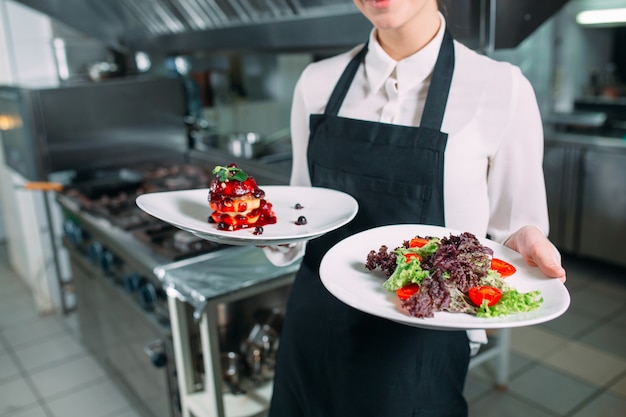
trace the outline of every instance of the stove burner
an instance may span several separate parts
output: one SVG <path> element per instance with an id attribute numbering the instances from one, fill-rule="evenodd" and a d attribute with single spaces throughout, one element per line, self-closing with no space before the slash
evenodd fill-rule
<path id="1" fill-rule="evenodd" d="M 188 232 L 183 231 L 168 224 L 161 223 L 155 224 L 143 229 L 134 231 L 133 234 L 137 239 L 149 245 L 156 252 L 174 261 L 185 259 L 205 253 L 221 249 L 226 246 L 202 239 L 195 236 Z"/>
<path id="2" fill-rule="evenodd" d="M 93 216 L 106 219 L 114 226 L 126 231 L 158 253 L 172 260 L 180 260 L 218 249 L 225 246 L 201 239 L 179 229 L 151 216 L 136 206 L 136 199 L 139 195 L 147 193 L 188 189 L 208 188 L 213 176 L 209 170 L 200 167 L 188 165 L 171 165 L 132 170 L 142 176 L 143 182 L 129 188 L 127 183 L 121 184 L 117 192 L 113 192 L 110 183 L 106 193 L 95 194 L 83 191 L 83 187 L 77 186 L 68 188 L 65 194 L 77 201 L 81 208 Z M 207 213 L 209 209 L 207 204 Z"/>

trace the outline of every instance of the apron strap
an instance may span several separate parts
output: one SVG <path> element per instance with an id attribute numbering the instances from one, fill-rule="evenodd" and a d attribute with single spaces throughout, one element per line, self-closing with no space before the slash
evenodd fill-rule
<path id="1" fill-rule="evenodd" d="M 455 61 L 454 46 L 452 37 L 446 28 L 444 35 L 441 48 L 433 71 L 433 75 L 427 96 L 424 109 L 421 120 L 420 125 L 440 132 L 444 115 L 454 69 Z M 335 87 L 327 104 L 324 114 L 336 116 L 341 106 L 354 77 L 368 50 L 367 42 L 364 46 L 350 62 L 345 69 Z"/>
<path id="2" fill-rule="evenodd" d="M 337 116 L 344 99 L 355 75 L 368 50 L 368 43 L 366 43 L 359 53 L 352 59 L 342 74 L 334 89 L 326 107 L 324 114 L 329 115 Z"/>
<path id="3" fill-rule="evenodd" d="M 433 72 L 432 80 L 428 92 L 420 124 L 420 127 L 426 127 L 440 132 L 447 102 L 455 64 L 454 46 L 451 35 L 446 28 L 444 34 L 442 44 Z"/>

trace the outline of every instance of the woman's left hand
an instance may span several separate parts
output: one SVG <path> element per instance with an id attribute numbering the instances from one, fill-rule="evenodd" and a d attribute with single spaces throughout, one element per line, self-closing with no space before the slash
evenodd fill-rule
<path id="1" fill-rule="evenodd" d="M 566 278 L 566 271 L 562 266 L 559 252 L 537 227 L 533 226 L 524 226 L 509 237 L 504 245 L 520 253 L 527 263 L 531 265 L 536 266 L 547 276 L 553 278 L 558 278 L 561 282 L 565 282 Z"/>

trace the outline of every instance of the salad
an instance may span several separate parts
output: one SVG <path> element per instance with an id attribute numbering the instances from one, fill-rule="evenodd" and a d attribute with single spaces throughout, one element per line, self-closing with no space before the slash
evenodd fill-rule
<path id="1" fill-rule="evenodd" d="M 493 250 L 483 245 L 473 234 L 467 232 L 442 238 L 425 236 L 418 236 L 403 242 L 402 246 L 391 250 L 385 245 L 368 253 L 365 265 L 368 270 L 381 270 L 387 278 L 382 285 L 386 290 L 395 292 L 400 299 L 402 307 L 412 316 L 419 318 L 433 317 L 435 312 L 440 311 L 466 313 L 481 317 L 488 318 L 535 310 L 543 303 L 539 290 L 521 293 L 506 283 L 505 278 L 516 273 L 515 267 L 507 262 L 493 257 Z"/>

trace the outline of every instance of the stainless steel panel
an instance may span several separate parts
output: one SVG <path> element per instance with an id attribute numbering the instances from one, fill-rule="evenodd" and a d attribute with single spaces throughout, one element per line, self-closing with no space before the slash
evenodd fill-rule
<path id="1" fill-rule="evenodd" d="M 168 375 L 173 372 L 174 361 L 173 354 L 167 344 L 172 344 L 169 328 L 151 319 L 150 315 L 140 310 L 136 303 L 116 285 L 96 268 L 89 264 L 82 256 L 70 251 L 70 255 L 77 296 L 79 328 L 83 344 L 98 361 L 121 388 L 123 393 L 141 415 L 148 417 L 173 417 L 179 415 L 177 411 L 178 396 Z M 156 340 L 162 341 L 166 360 L 163 367 L 155 367 L 143 348 Z"/>
<path id="2" fill-rule="evenodd" d="M 545 147 L 544 154 L 544 172 L 550 224 L 550 231 L 549 236 L 552 242 L 560 249 L 569 252 L 574 252 L 577 248 L 578 234 L 580 189 L 581 175 L 580 170 L 581 148 L 577 146 L 564 144 L 552 144 L 548 143 Z"/>
<path id="3" fill-rule="evenodd" d="M 495 49 L 512 48 L 516 47 L 550 17 L 556 13 L 569 0 L 526 0 L 522 1 L 500 0 L 489 0 L 491 4 L 495 6 L 494 21 L 494 25 L 495 33 L 493 37 Z"/>
<path id="4" fill-rule="evenodd" d="M 62 171 L 80 171 L 139 164 L 143 162 L 182 161 L 187 147 L 187 135 L 184 121 L 185 107 L 183 87 L 179 80 L 167 78 L 143 78 L 127 77 L 94 83 L 85 82 L 58 88 L 34 89 L 8 87 L 0 90 L 0 112 L 22 117 L 22 127 L 2 135 L 9 138 L 3 142 L 7 163 L 30 180 L 47 180 L 50 173 Z"/>
<path id="5" fill-rule="evenodd" d="M 584 173 L 584 180 L 582 184 L 581 220 L 580 227 L 579 252 L 584 255 L 612 262 L 626 266 L 626 149 L 622 152 L 598 149 L 589 149 L 584 155 L 583 161 Z"/>
<path id="6" fill-rule="evenodd" d="M 54 0 L 18 0 L 24 4 L 51 16 L 71 27 L 90 35 L 121 51 L 137 49 L 172 54 L 180 54 L 191 51 L 224 50 L 239 48 L 255 49 L 324 48 L 343 48 L 364 41 L 371 25 L 359 13 L 351 0 L 110 0 L 105 2 L 98 0 L 68 0 L 61 2 Z M 449 3 L 448 18 L 450 28 L 455 37 L 473 48 L 485 46 L 488 35 L 494 48 L 510 48 L 516 46 L 558 10 L 568 0 L 541 0 L 523 1 L 495 0 L 456 0 Z"/>
<path id="7" fill-rule="evenodd" d="M 203 31 L 191 31 L 183 33 L 166 35 L 155 38 L 135 38 L 128 41 L 132 49 L 151 51 L 159 51 L 180 54 L 186 54 L 196 51 L 206 51 L 215 52 L 237 50 L 279 50 L 283 51 L 302 50 L 320 50 L 350 47 L 367 40 L 371 27 L 369 21 L 359 14 L 343 14 L 332 16 L 326 16 L 300 17 L 286 20 L 250 23 L 245 25 L 229 25 Z"/>

